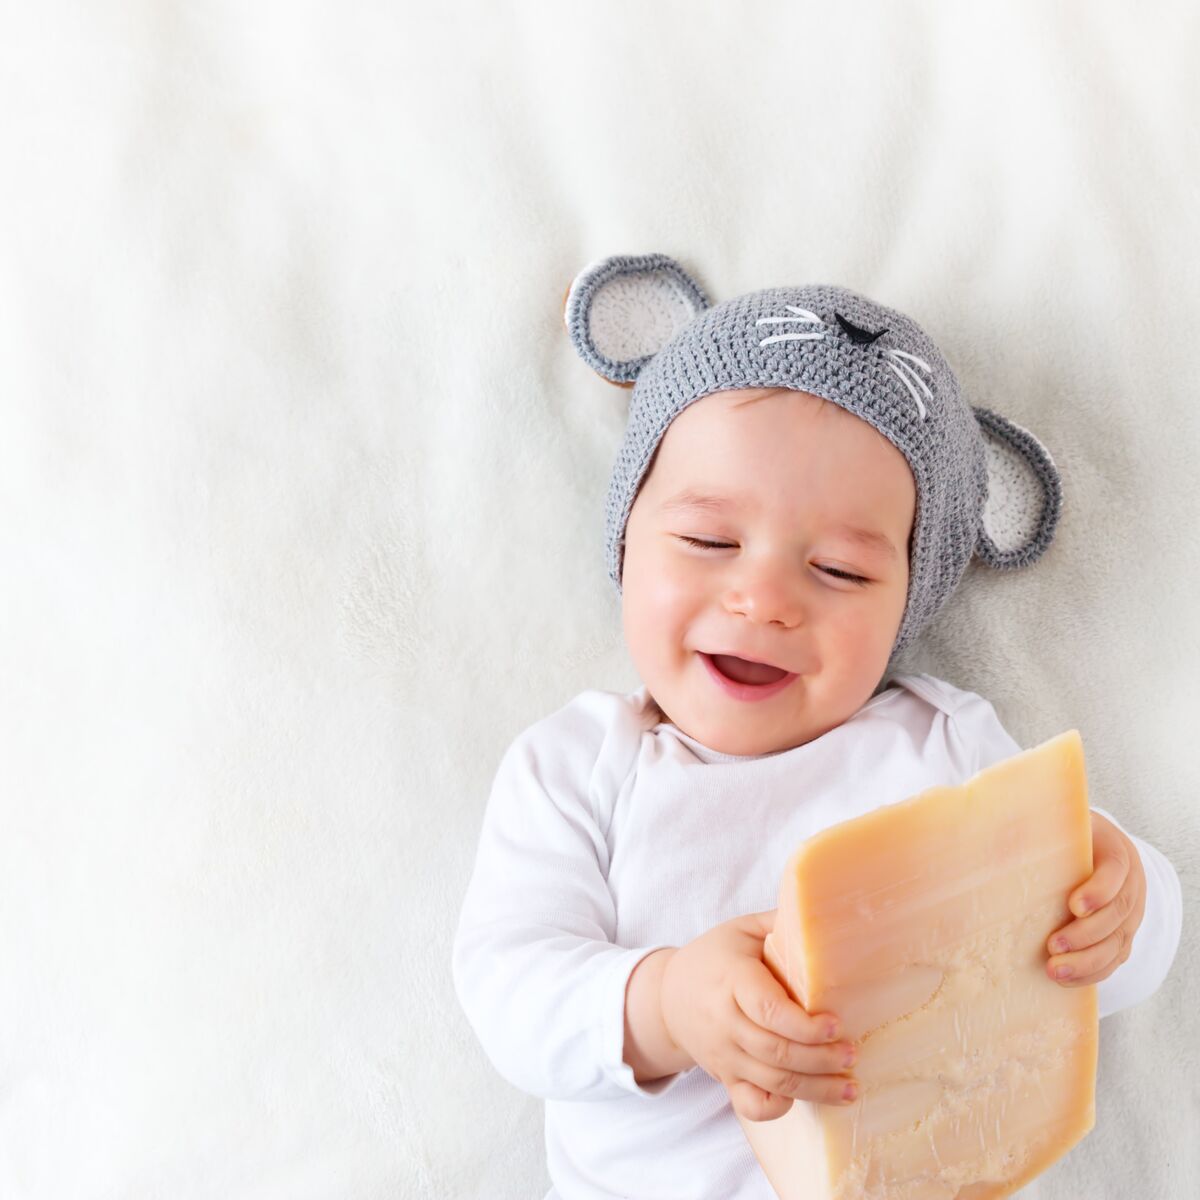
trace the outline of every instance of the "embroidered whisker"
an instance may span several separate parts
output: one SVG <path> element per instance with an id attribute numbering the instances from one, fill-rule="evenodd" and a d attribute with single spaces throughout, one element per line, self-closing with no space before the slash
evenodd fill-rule
<path id="1" fill-rule="evenodd" d="M 932 399 L 932 393 L 927 384 L 916 373 L 914 369 L 904 362 L 897 361 L 894 365 L 903 371 L 905 375 L 915 381 L 921 388 L 927 398 Z"/>
<path id="2" fill-rule="evenodd" d="M 800 321 L 824 325 L 824 323 L 818 316 L 807 309 L 792 305 L 785 305 L 789 312 L 798 315 L 790 317 L 767 317 L 756 319 L 756 324 Z"/>
<path id="3" fill-rule="evenodd" d="M 760 340 L 759 346 L 763 346 L 775 342 L 786 340 L 819 340 L 824 338 L 826 334 L 820 333 L 790 333 L 784 334 L 776 335 Z"/>
<path id="4" fill-rule="evenodd" d="M 913 354 L 894 348 L 888 348 L 884 351 L 886 353 L 906 359 L 910 359 L 932 375 L 932 369 L 926 361 Z"/>
<path id="5" fill-rule="evenodd" d="M 910 393 L 917 406 L 919 412 L 922 419 L 926 419 L 926 410 L 919 395 L 913 385 L 906 376 L 902 374 L 896 362 L 889 361 L 885 364 L 896 373 Z"/>

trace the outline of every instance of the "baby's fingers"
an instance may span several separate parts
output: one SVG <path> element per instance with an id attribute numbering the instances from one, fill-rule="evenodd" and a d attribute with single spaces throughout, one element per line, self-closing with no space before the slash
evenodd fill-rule
<path id="1" fill-rule="evenodd" d="M 738 1010 L 734 1015 L 730 1033 L 734 1046 L 742 1053 L 730 1062 L 729 1076 L 746 1081 L 771 1095 L 826 1104 L 847 1104 L 851 1098 L 845 1095 L 846 1086 L 853 1081 L 844 1074 L 855 1060 L 855 1048 L 845 1043 L 816 1046 L 789 1041 L 758 1026 Z M 757 1121 L 773 1117 L 751 1117 Z"/>
<path id="2" fill-rule="evenodd" d="M 764 1121 L 776 1119 L 786 1114 L 794 1103 L 791 1098 L 771 1093 L 745 1080 L 738 1080 L 727 1088 L 733 1109 L 744 1118 L 753 1121 Z"/>
<path id="3" fill-rule="evenodd" d="M 839 1023 L 834 1014 L 810 1014 L 792 999 L 768 967 L 761 962 L 748 960 L 746 969 L 736 975 L 733 992 L 735 1001 L 742 1012 L 757 1025 L 791 1041 L 812 1044 L 826 1043 L 836 1040 L 840 1032 Z"/>
<path id="4" fill-rule="evenodd" d="M 726 1087 L 734 1107 L 744 1116 L 757 1121 L 774 1119 L 786 1113 L 796 1099 L 816 1104 L 845 1107 L 853 1103 L 858 1093 L 858 1084 L 843 1077 L 815 1075 L 767 1067 L 747 1057 L 735 1071 L 737 1078 Z M 737 1101 L 739 1095 L 744 1102 L 741 1106 Z"/>

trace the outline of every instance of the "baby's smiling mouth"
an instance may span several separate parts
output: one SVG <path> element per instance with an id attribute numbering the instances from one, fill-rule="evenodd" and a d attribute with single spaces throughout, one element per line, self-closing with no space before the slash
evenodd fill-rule
<path id="1" fill-rule="evenodd" d="M 722 674 L 738 683 L 749 684 L 768 684 L 776 681 L 791 673 L 783 668 L 726 654 L 712 653 L 706 655 Z"/>

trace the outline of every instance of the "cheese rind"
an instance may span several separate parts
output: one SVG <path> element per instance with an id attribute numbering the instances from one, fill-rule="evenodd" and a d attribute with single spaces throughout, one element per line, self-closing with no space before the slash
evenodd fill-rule
<path id="1" fill-rule="evenodd" d="M 1082 739 L 1074 729 L 981 771 L 959 787 L 937 787 L 819 832 L 796 849 L 785 868 L 774 930 L 764 939 L 763 958 L 795 1001 L 808 1011 L 838 1015 L 845 1038 L 859 1042 L 860 1099 L 849 1107 L 796 1100 L 784 1117 L 759 1123 L 737 1116 L 766 1175 L 781 1200 L 989 1200 L 1009 1196 L 1068 1152 L 1093 1128 L 1099 1023 L 1096 986 L 1062 987 L 1045 974 L 1047 938 L 1072 920 L 1066 897 L 1092 873 L 1091 827 Z"/>

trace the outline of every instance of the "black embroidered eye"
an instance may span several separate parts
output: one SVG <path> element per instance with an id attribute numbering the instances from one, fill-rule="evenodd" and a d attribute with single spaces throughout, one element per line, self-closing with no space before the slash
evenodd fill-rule
<path id="1" fill-rule="evenodd" d="M 856 345 L 870 345 L 888 330 L 883 329 L 873 334 L 849 321 L 840 314 L 835 312 L 836 319 L 844 331 Z"/>

